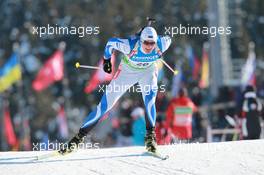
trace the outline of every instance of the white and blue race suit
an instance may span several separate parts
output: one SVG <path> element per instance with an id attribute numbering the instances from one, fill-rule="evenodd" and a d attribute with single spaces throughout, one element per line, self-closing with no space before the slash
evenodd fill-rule
<path id="1" fill-rule="evenodd" d="M 156 96 L 158 88 L 157 83 L 157 77 L 158 71 L 157 66 L 155 63 L 161 56 L 169 47 L 171 43 L 171 38 L 168 36 L 158 36 L 157 42 L 152 52 L 147 54 L 142 50 L 140 38 L 136 36 L 132 36 L 127 39 L 112 38 L 107 42 L 104 53 L 104 59 L 110 59 L 112 54 L 115 49 L 121 52 L 125 55 L 121 61 L 118 69 L 109 85 L 106 87 L 106 91 L 102 97 L 100 102 L 97 106 L 85 119 L 80 131 L 87 134 L 92 128 L 100 119 L 104 114 L 110 110 L 121 96 L 132 86 L 137 83 L 139 84 L 144 102 L 147 116 L 146 117 L 146 122 L 147 128 L 155 127 L 156 117 L 156 111 L 155 104 Z M 115 90 L 111 87 L 116 87 L 120 87 Z"/>

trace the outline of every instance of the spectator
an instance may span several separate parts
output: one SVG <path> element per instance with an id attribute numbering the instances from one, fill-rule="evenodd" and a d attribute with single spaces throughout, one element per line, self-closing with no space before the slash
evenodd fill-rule
<path id="1" fill-rule="evenodd" d="M 175 137 L 178 139 L 183 139 L 183 140 L 192 138 L 192 118 L 193 112 L 195 112 L 198 110 L 192 101 L 188 96 L 186 88 L 180 88 L 178 97 L 172 99 L 169 104 L 168 108 L 166 112 L 166 125 L 173 135 Z"/>
<path id="2" fill-rule="evenodd" d="M 262 104 L 258 98 L 257 97 L 253 86 L 247 86 L 245 90 L 243 103 L 242 114 L 243 119 L 242 122 L 242 131 L 244 139 L 259 139 L 260 137 L 261 130 L 260 119 L 262 108 Z"/>
<path id="3" fill-rule="evenodd" d="M 146 125 L 144 117 L 144 112 L 143 108 L 139 107 L 137 107 L 132 111 L 131 115 L 134 121 L 132 125 L 132 133 L 133 145 L 138 145 L 143 146 L 144 144 L 144 138 L 146 131 Z"/>

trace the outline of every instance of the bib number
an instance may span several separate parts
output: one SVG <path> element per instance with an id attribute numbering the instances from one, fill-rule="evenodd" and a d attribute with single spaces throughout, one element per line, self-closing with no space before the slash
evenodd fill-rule
<path id="1" fill-rule="evenodd" d="M 146 63 L 138 62 L 140 63 L 136 63 L 136 67 L 137 66 L 141 68 L 148 67 L 150 63 Z"/>

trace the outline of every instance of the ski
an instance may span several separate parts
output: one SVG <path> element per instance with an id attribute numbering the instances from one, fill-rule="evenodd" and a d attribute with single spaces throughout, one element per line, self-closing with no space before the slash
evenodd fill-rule
<path id="1" fill-rule="evenodd" d="M 78 149 L 74 150 L 70 152 L 62 153 L 64 154 L 61 153 L 57 150 L 55 150 L 49 153 L 37 156 L 36 157 L 37 160 L 42 160 L 54 157 L 65 156 L 71 153 L 77 152 Z"/>
<path id="2" fill-rule="evenodd" d="M 169 156 L 167 155 L 163 155 L 157 152 L 151 152 L 147 151 L 147 155 L 148 154 L 154 157 L 158 158 L 162 160 L 165 160 L 169 158 Z"/>
<path id="3" fill-rule="evenodd" d="M 57 151 L 51 151 L 53 152 L 49 153 L 37 156 L 36 157 L 37 160 L 42 160 L 54 157 L 59 156 L 64 156 Z"/>

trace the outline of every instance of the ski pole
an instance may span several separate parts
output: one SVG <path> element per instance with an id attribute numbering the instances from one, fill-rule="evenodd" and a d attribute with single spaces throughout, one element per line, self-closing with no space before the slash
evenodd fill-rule
<path id="1" fill-rule="evenodd" d="M 173 75 L 177 75 L 178 74 L 178 70 L 174 70 L 162 59 L 160 59 L 163 64 L 170 70 L 175 74 Z"/>
<path id="2" fill-rule="evenodd" d="M 93 66 L 83 65 L 82 65 L 78 62 L 76 62 L 75 66 L 77 69 L 80 68 L 93 69 L 102 69 L 99 67 Z"/>
<path id="3" fill-rule="evenodd" d="M 148 25 L 149 26 L 153 25 L 151 24 L 156 22 L 157 21 L 153 18 L 148 17 L 146 18 L 148 22 L 147 26 Z"/>

